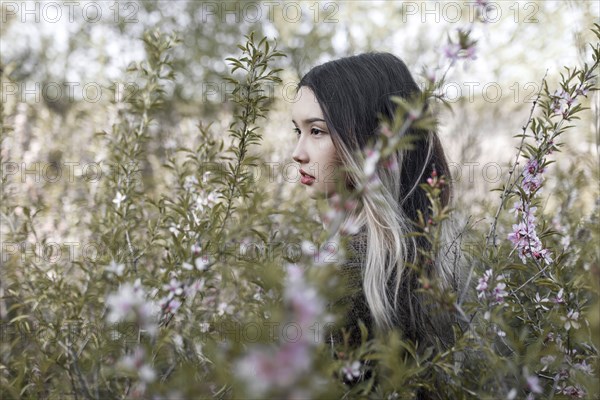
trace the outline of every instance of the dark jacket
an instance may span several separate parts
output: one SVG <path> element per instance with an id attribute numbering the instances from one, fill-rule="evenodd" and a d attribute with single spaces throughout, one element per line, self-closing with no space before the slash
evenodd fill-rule
<path id="1" fill-rule="evenodd" d="M 333 348 L 334 344 L 341 349 L 343 343 L 342 328 L 350 332 L 349 345 L 351 350 L 361 346 L 361 332 L 357 321 L 362 320 L 368 330 L 367 340 L 374 338 L 374 324 L 364 293 L 362 285 L 363 278 L 362 274 L 366 260 L 368 232 L 364 226 L 358 233 L 349 237 L 345 262 L 340 267 L 339 272 L 344 288 L 344 294 L 330 305 L 332 307 L 339 306 L 344 312 L 335 328 L 327 332 L 326 341 Z M 404 327 L 406 338 L 414 340 L 410 332 L 409 326 L 403 324 L 409 314 L 399 316 L 398 322 Z M 424 390 L 419 390 L 416 394 L 416 399 L 432 399 L 438 397 L 433 393 L 429 393 Z M 369 378 L 369 374 L 349 384 L 350 385 Z M 333 353 L 333 357 L 337 358 L 337 354 Z M 372 368 L 375 364 L 369 363 Z M 436 380 L 442 378 L 436 376 Z"/>
<path id="2" fill-rule="evenodd" d="M 358 321 L 362 320 L 368 328 L 369 333 L 368 340 L 374 337 L 373 332 L 374 327 L 370 311 L 368 307 L 362 286 L 362 271 L 366 262 L 367 242 L 367 232 L 365 226 L 358 233 L 353 235 L 349 238 L 346 255 L 346 260 L 341 266 L 339 272 L 342 284 L 344 287 L 344 295 L 332 303 L 330 307 L 340 307 L 339 309 L 347 311 L 341 317 L 338 325 L 340 329 L 333 329 L 328 335 L 326 341 L 331 344 L 339 344 L 343 343 L 343 338 L 341 329 L 344 328 L 351 333 L 349 346 L 353 348 L 360 346 L 361 340 L 361 334 Z"/>

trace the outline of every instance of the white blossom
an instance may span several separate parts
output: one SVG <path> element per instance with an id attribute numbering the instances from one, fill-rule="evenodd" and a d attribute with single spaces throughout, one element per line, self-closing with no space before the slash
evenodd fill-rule
<path id="1" fill-rule="evenodd" d="M 195 259 L 195 266 L 198 271 L 204 271 L 208 268 L 209 262 L 207 255 L 202 257 L 199 257 Z"/>
<path id="2" fill-rule="evenodd" d="M 575 328 L 573 329 L 577 329 L 580 327 L 580 323 L 578 321 L 579 316 L 579 312 L 571 309 L 568 313 L 566 317 L 565 316 L 561 316 L 561 320 L 564 321 L 564 326 L 566 330 L 570 330 L 571 327 Z"/>
<path id="3" fill-rule="evenodd" d="M 119 208 L 121 203 L 127 198 L 127 196 L 122 194 L 119 192 L 117 192 L 115 198 L 111 201 L 115 204 L 116 204 L 117 209 Z"/>
<path id="4" fill-rule="evenodd" d="M 122 276 L 124 271 L 125 265 L 120 263 L 117 263 L 113 260 L 111 260 L 110 264 L 106 267 L 105 271 L 118 276 Z"/>

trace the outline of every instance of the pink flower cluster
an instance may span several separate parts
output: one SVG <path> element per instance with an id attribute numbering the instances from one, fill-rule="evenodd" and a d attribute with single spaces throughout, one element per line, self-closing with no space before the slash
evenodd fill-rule
<path id="1" fill-rule="evenodd" d="M 119 361 L 118 366 L 123 369 L 133 372 L 137 373 L 138 377 L 142 382 L 149 383 L 153 382 L 156 378 L 156 374 L 154 370 L 151 365 L 147 363 L 147 359 L 145 350 L 141 347 L 136 347 L 133 353 L 125 356 Z"/>
<path id="2" fill-rule="evenodd" d="M 442 49 L 443 55 L 453 63 L 461 59 L 467 59 L 474 60 L 477 58 L 476 53 L 476 41 L 470 39 L 471 30 L 458 28 L 458 33 L 459 39 L 458 43 L 455 43 L 450 40 Z"/>
<path id="3" fill-rule="evenodd" d="M 554 114 L 562 115 L 563 117 L 567 117 L 568 111 L 572 105 L 574 105 L 578 103 L 577 95 L 584 95 L 584 96 L 588 93 L 588 89 L 577 89 L 574 96 L 571 95 L 562 88 L 555 91 L 552 96 L 552 100 L 551 109 Z"/>
<path id="4" fill-rule="evenodd" d="M 288 264 L 287 268 L 288 272 L 284 294 L 284 299 L 291 310 L 293 321 L 296 322 L 303 333 L 301 340 L 309 342 L 309 338 L 310 326 L 317 322 L 325 310 L 325 304 L 314 286 L 308 284 L 305 279 L 302 267 L 292 264 Z"/>
<path id="5" fill-rule="evenodd" d="M 455 61 L 461 59 L 469 59 L 473 60 L 477 58 L 476 55 L 476 49 L 474 45 L 470 45 L 469 47 L 463 48 L 460 44 L 454 43 L 448 43 L 443 49 L 443 53 L 445 57 L 454 62 Z"/>
<path id="6" fill-rule="evenodd" d="M 182 304 L 182 299 L 181 297 L 184 292 L 184 284 L 173 278 L 169 283 L 163 286 L 164 290 L 168 291 L 168 295 L 162 299 L 159 304 L 164 314 L 169 314 L 174 315 Z"/>
<path id="7" fill-rule="evenodd" d="M 315 288 L 308 284 L 305 278 L 303 269 L 295 264 L 287 264 L 287 275 L 284 292 L 284 301 L 292 313 L 290 325 L 294 325 L 296 331 L 293 340 L 289 338 L 277 347 L 259 345 L 250 350 L 235 366 L 236 374 L 246 384 L 246 388 L 251 395 L 259 397 L 264 396 L 272 390 L 293 393 L 298 383 L 310 370 L 312 363 L 311 351 L 317 342 L 309 340 L 311 329 L 315 324 L 320 322 L 325 310 L 325 304 Z"/>
<path id="8" fill-rule="evenodd" d="M 536 159 L 530 159 L 526 164 L 523 172 L 523 176 L 522 187 L 527 195 L 535 194 L 541 186 L 541 184 L 543 181 L 543 173 L 545 172 L 545 168 L 541 167 Z"/>
<path id="9" fill-rule="evenodd" d="M 446 183 L 444 177 L 438 177 L 437 171 L 435 167 L 432 170 L 430 177 L 427 178 L 426 182 L 433 188 L 439 188 L 441 189 L 445 184 Z"/>
<path id="10" fill-rule="evenodd" d="M 311 365 L 310 355 L 306 350 L 305 345 L 302 341 L 292 342 L 286 342 L 278 348 L 274 349 L 263 345 L 254 347 L 237 364 L 235 368 L 237 377 L 245 381 L 248 392 L 254 397 L 259 397 L 265 395 L 269 390 L 276 389 L 289 388 L 293 386 L 297 379 L 309 372 Z"/>
<path id="11" fill-rule="evenodd" d="M 491 288 L 490 281 L 493 275 L 492 269 L 488 269 L 481 278 L 479 278 L 478 286 L 475 288 L 478 293 L 478 298 L 483 299 L 489 298 L 492 304 L 496 304 L 500 305 L 504 303 L 504 299 L 509 294 L 505 290 L 507 285 L 503 282 L 504 278 L 502 274 L 496 277 L 497 282 L 493 289 L 489 290 Z"/>
<path id="12" fill-rule="evenodd" d="M 533 213 L 538 207 L 530 207 L 529 203 L 520 200 L 515 203 L 513 210 L 518 214 L 521 213 L 521 222 L 513 225 L 513 231 L 508 235 L 508 239 L 512 242 L 519 255 L 519 257 L 524 264 L 528 258 L 536 260 L 542 260 L 549 265 L 552 261 L 549 250 L 544 248 L 540 239 L 537 234 L 535 225 L 536 219 Z"/>
<path id="13" fill-rule="evenodd" d="M 569 386 L 559 385 L 557 388 L 556 393 L 561 394 L 563 394 L 571 397 L 572 398 L 585 398 L 587 394 L 579 385 L 574 386 L 570 385 Z"/>
<path id="14" fill-rule="evenodd" d="M 205 278 L 195 280 L 190 284 L 178 281 L 174 276 L 167 285 L 163 285 L 163 290 L 168 293 L 159 302 L 163 317 L 169 317 L 175 315 L 183 303 L 185 298 L 193 299 L 197 292 L 204 288 Z M 194 244 L 190 247 L 195 260 L 193 265 L 187 262 L 182 263 L 182 270 L 192 271 L 195 269 L 201 272 L 206 271 L 210 265 L 210 261 L 208 255 L 199 255 L 202 251 L 201 245 Z M 175 276 L 179 274 L 175 272 Z"/>

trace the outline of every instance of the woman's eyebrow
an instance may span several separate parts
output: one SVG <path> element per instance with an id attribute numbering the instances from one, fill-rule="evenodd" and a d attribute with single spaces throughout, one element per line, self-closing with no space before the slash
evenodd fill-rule
<path id="1" fill-rule="evenodd" d="M 327 122 L 323 119 L 319 118 L 309 118 L 302 121 L 304 124 L 308 124 L 314 122 Z M 296 121 L 292 119 L 292 122 L 296 125 L 297 125 Z"/>

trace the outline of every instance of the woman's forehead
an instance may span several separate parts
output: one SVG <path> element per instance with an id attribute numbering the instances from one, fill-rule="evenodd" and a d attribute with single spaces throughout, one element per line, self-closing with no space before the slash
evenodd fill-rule
<path id="1" fill-rule="evenodd" d="M 308 119 L 312 119 L 316 118 L 323 119 L 323 114 L 320 106 L 314 94 L 310 88 L 303 86 L 298 92 L 297 101 L 292 104 L 292 118 L 295 123 L 300 124 L 306 123 Z"/>

